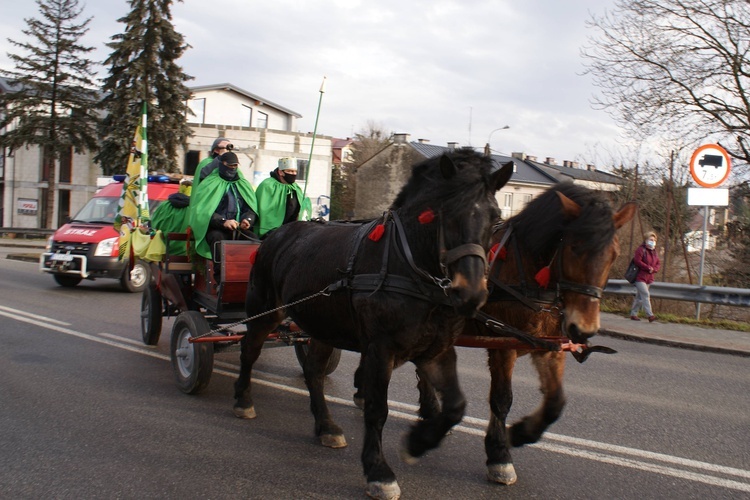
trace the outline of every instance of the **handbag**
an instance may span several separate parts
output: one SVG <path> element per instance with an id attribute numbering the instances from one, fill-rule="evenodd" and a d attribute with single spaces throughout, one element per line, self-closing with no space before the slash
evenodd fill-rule
<path id="1" fill-rule="evenodd" d="M 631 284 L 635 282 L 639 271 L 639 267 L 635 263 L 632 258 L 629 264 L 625 273 L 625 279 Z"/>

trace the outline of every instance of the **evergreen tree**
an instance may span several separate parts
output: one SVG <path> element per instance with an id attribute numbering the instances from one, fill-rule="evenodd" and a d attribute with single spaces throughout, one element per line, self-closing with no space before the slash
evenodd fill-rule
<path id="1" fill-rule="evenodd" d="M 109 69 L 109 75 L 104 81 L 102 106 L 107 113 L 100 126 L 101 149 L 95 160 L 100 163 L 105 175 L 125 172 L 133 131 L 140 117 L 141 105 L 144 100 L 148 103 L 148 148 L 150 168 L 170 172 L 180 171 L 175 158 L 179 147 L 186 148 L 191 131 L 187 123 L 188 108 L 187 102 L 192 94 L 184 83 L 193 78 L 185 73 L 176 62 L 189 46 L 184 41 L 184 37 L 174 29 L 170 10 L 173 0 L 130 0 L 131 12 L 117 21 L 125 23 L 125 31 L 110 38 L 114 40 L 106 45 L 114 50 L 105 62 Z"/>
<path id="2" fill-rule="evenodd" d="M 42 215 L 42 227 L 53 228 L 52 215 L 56 189 L 55 162 L 73 149 L 78 153 L 96 149 L 96 109 L 99 96 L 95 89 L 93 62 L 82 55 L 94 49 L 78 43 L 88 30 L 89 18 L 79 23 L 75 21 L 82 12 L 77 0 L 36 0 L 42 19 L 33 18 L 25 19 L 27 26 L 22 32 L 31 39 L 27 42 L 8 41 L 28 54 L 8 54 L 16 69 L 6 72 L 7 76 L 15 85 L 16 91 L 0 94 L 0 108 L 5 112 L 0 118 L 0 129 L 6 129 L 0 136 L 0 145 L 13 149 L 36 144 L 41 149 L 44 175 L 48 183 L 46 203 L 47 208 Z"/>

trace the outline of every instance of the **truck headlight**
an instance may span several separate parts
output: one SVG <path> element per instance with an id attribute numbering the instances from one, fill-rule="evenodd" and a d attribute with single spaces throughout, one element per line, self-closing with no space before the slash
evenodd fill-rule
<path id="1" fill-rule="evenodd" d="M 118 255 L 118 245 L 119 237 L 120 236 L 106 239 L 99 242 L 94 253 L 94 256 L 114 256 Z"/>

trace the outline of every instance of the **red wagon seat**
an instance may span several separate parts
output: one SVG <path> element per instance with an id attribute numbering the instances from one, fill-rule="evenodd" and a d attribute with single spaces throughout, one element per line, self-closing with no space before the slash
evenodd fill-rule
<path id="1" fill-rule="evenodd" d="M 220 242 L 221 262 L 222 303 L 239 303 L 244 304 L 252 264 L 249 257 L 255 252 L 260 245 L 260 242 L 224 240 Z"/>

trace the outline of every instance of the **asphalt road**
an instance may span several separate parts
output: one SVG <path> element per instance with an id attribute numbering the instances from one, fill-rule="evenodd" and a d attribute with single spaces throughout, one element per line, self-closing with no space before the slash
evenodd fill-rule
<path id="1" fill-rule="evenodd" d="M 332 412 L 346 431 L 349 447 L 339 450 L 324 449 L 315 442 L 304 383 L 292 348 L 267 349 L 259 359 L 255 390 L 257 420 L 245 421 L 232 417 L 232 386 L 237 358 L 235 352 L 220 355 L 209 389 L 200 396 L 185 396 L 174 387 L 168 351 L 169 319 L 157 348 L 142 346 L 139 325 L 140 296 L 121 292 L 116 281 L 85 282 L 73 289 L 59 288 L 49 276 L 38 274 L 36 264 L 6 260 L 0 249 L 0 498 L 364 498 L 360 459 L 362 418 L 351 402 L 351 377 L 359 357 L 348 352 L 328 382 Z M 486 482 L 482 436 L 488 413 L 486 398 L 489 379 L 483 350 L 460 349 L 460 379 L 469 401 L 467 417 L 442 444 L 414 467 L 398 461 L 398 443 L 416 411 L 415 379 L 409 365 L 396 370 L 389 395 L 392 410 L 384 432 L 386 456 L 398 476 L 404 498 L 426 499 L 445 498 L 634 498 L 750 498 L 750 358 L 685 350 L 599 337 L 598 343 L 618 349 L 617 356 L 594 355 L 582 366 L 570 359 L 565 379 L 569 406 L 539 444 L 513 451 L 519 482 L 509 488 Z M 515 399 L 511 422 L 532 410 L 538 402 L 537 379 L 528 361 L 520 361 L 514 377 Z"/>

